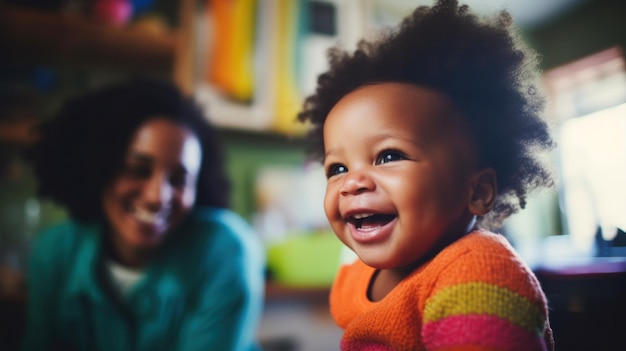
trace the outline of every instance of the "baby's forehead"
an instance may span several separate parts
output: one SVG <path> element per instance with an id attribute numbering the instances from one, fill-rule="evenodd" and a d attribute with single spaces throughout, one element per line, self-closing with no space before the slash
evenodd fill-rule
<path id="1" fill-rule="evenodd" d="M 464 115 L 456 106 L 452 99 L 442 92 L 427 86 L 396 82 L 380 82 L 361 86 L 344 95 L 330 110 L 326 120 L 337 114 L 354 113 L 357 119 L 359 115 L 366 116 L 372 114 L 391 123 L 403 124 L 410 122 L 418 124 L 414 126 L 422 129 L 448 131 L 453 128 L 468 128 L 467 122 Z"/>
<path id="2" fill-rule="evenodd" d="M 456 107 L 452 100 L 442 93 L 431 88 L 406 83 L 388 82 L 364 85 L 353 90 L 338 101 L 329 113 L 324 124 L 325 134 L 329 128 L 346 128 L 344 123 L 351 123 L 349 127 L 369 133 L 394 134 L 405 140 L 412 139 L 420 143 L 448 142 L 452 139 L 459 139 L 469 146 L 473 145 L 473 137 L 464 116 Z"/>
<path id="3" fill-rule="evenodd" d="M 338 105 L 343 102 L 366 98 L 375 101 L 379 104 L 394 104 L 407 107 L 409 111 L 418 109 L 433 108 L 441 109 L 441 113 L 453 113 L 458 112 L 453 100 L 446 94 L 434 88 L 428 86 L 394 81 L 383 81 L 360 86 L 346 93 L 334 106 Z"/>

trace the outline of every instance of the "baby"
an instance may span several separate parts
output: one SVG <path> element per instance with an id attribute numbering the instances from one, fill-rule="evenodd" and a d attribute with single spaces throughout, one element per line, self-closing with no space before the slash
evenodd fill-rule
<path id="1" fill-rule="evenodd" d="M 537 153 L 554 147 L 545 122 L 541 119 L 545 100 L 540 90 L 536 56 L 520 39 L 507 12 L 492 17 L 479 17 L 453 0 L 439 0 L 433 7 L 418 7 L 397 29 L 372 42 L 362 41 L 352 55 L 336 48 L 330 52 L 330 69 L 319 77 L 316 93 L 307 99 L 298 119 L 313 125 L 311 133 L 328 178 L 324 206 L 330 224 L 339 239 L 359 256 L 356 261 L 340 268 L 330 294 L 331 314 L 344 331 L 341 350 L 550 350 L 554 348 L 545 295 L 533 273 L 502 235 L 493 233 L 506 217 L 524 207 L 527 192 L 552 184 L 549 172 L 541 165 Z"/>

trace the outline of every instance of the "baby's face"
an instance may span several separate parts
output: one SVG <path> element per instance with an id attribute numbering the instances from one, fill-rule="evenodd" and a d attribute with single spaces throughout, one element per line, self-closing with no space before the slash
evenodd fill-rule
<path id="1" fill-rule="evenodd" d="M 465 233 L 475 217 L 468 207 L 472 195 L 471 186 L 477 165 L 475 149 L 461 115 L 444 95 L 429 89 L 401 83 L 381 83 L 360 88 L 343 97 L 330 112 L 324 125 L 325 169 L 328 177 L 324 206 L 330 224 L 340 240 L 356 252 L 365 263 L 376 268 L 388 269 L 409 267 L 428 254 L 441 240 L 449 240 Z"/>

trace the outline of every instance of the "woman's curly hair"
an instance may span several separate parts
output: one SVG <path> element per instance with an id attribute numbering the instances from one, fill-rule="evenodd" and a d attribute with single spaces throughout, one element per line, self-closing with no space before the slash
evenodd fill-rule
<path id="1" fill-rule="evenodd" d="M 102 209 L 102 193 L 122 168 L 126 152 L 132 137 L 141 125 L 151 118 L 164 117 L 188 128 L 198 137 L 202 150 L 202 161 L 197 185 L 196 206 L 228 207 L 229 184 L 226 174 L 222 150 L 215 131 L 196 104 L 180 92 L 175 85 L 168 81 L 144 78 L 134 78 L 69 100 L 56 116 L 42 125 L 40 141 L 26 155 L 34 163 L 34 171 L 38 181 L 38 196 L 51 199 L 68 210 L 69 216 L 80 221 L 105 221 Z"/>
<path id="2" fill-rule="evenodd" d="M 488 216 L 478 219 L 483 227 L 498 228 L 504 219 L 525 206 L 527 193 L 535 188 L 552 185 L 551 173 L 539 162 L 537 151 L 552 149 L 554 144 L 543 117 L 545 98 L 542 92 L 536 52 L 526 46 L 514 27 L 511 16 L 505 11 L 491 17 L 480 17 L 470 12 L 469 7 L 454 0 L 438 0 L 433 7 L 420 6 L 394 30 L 382 34 L 378 40 L 361 42 L 352 54 L 335 47 L 328 52 L 330 69 L 319 76 L 315 93 L 306 99 L 297 119 L 311 124 L 310 139 L 313 143 L 313 153 L 319 159 L 323 159 L 323 124 L 332 107 L 347 94 L 364 85 L 382 82 L 399 82 L 428 87 L 447 95 L 464 115 L 476 139 L 481 166 L 494 168 L 498 178 L 498 194 L 494 208 Z"/>

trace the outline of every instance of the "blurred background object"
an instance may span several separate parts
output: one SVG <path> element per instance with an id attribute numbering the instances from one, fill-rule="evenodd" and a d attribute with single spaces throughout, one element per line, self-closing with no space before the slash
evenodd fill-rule
<path id="1" fill-rule="evenodd" d="M 95 19 L 100 20 L 104 23 L 117 26 L 125 25 L 130 19 L 132 17 L 134 9 L 131 1 L 127 0 L 95 0 L 92 6 L 92 13 Z"/>

